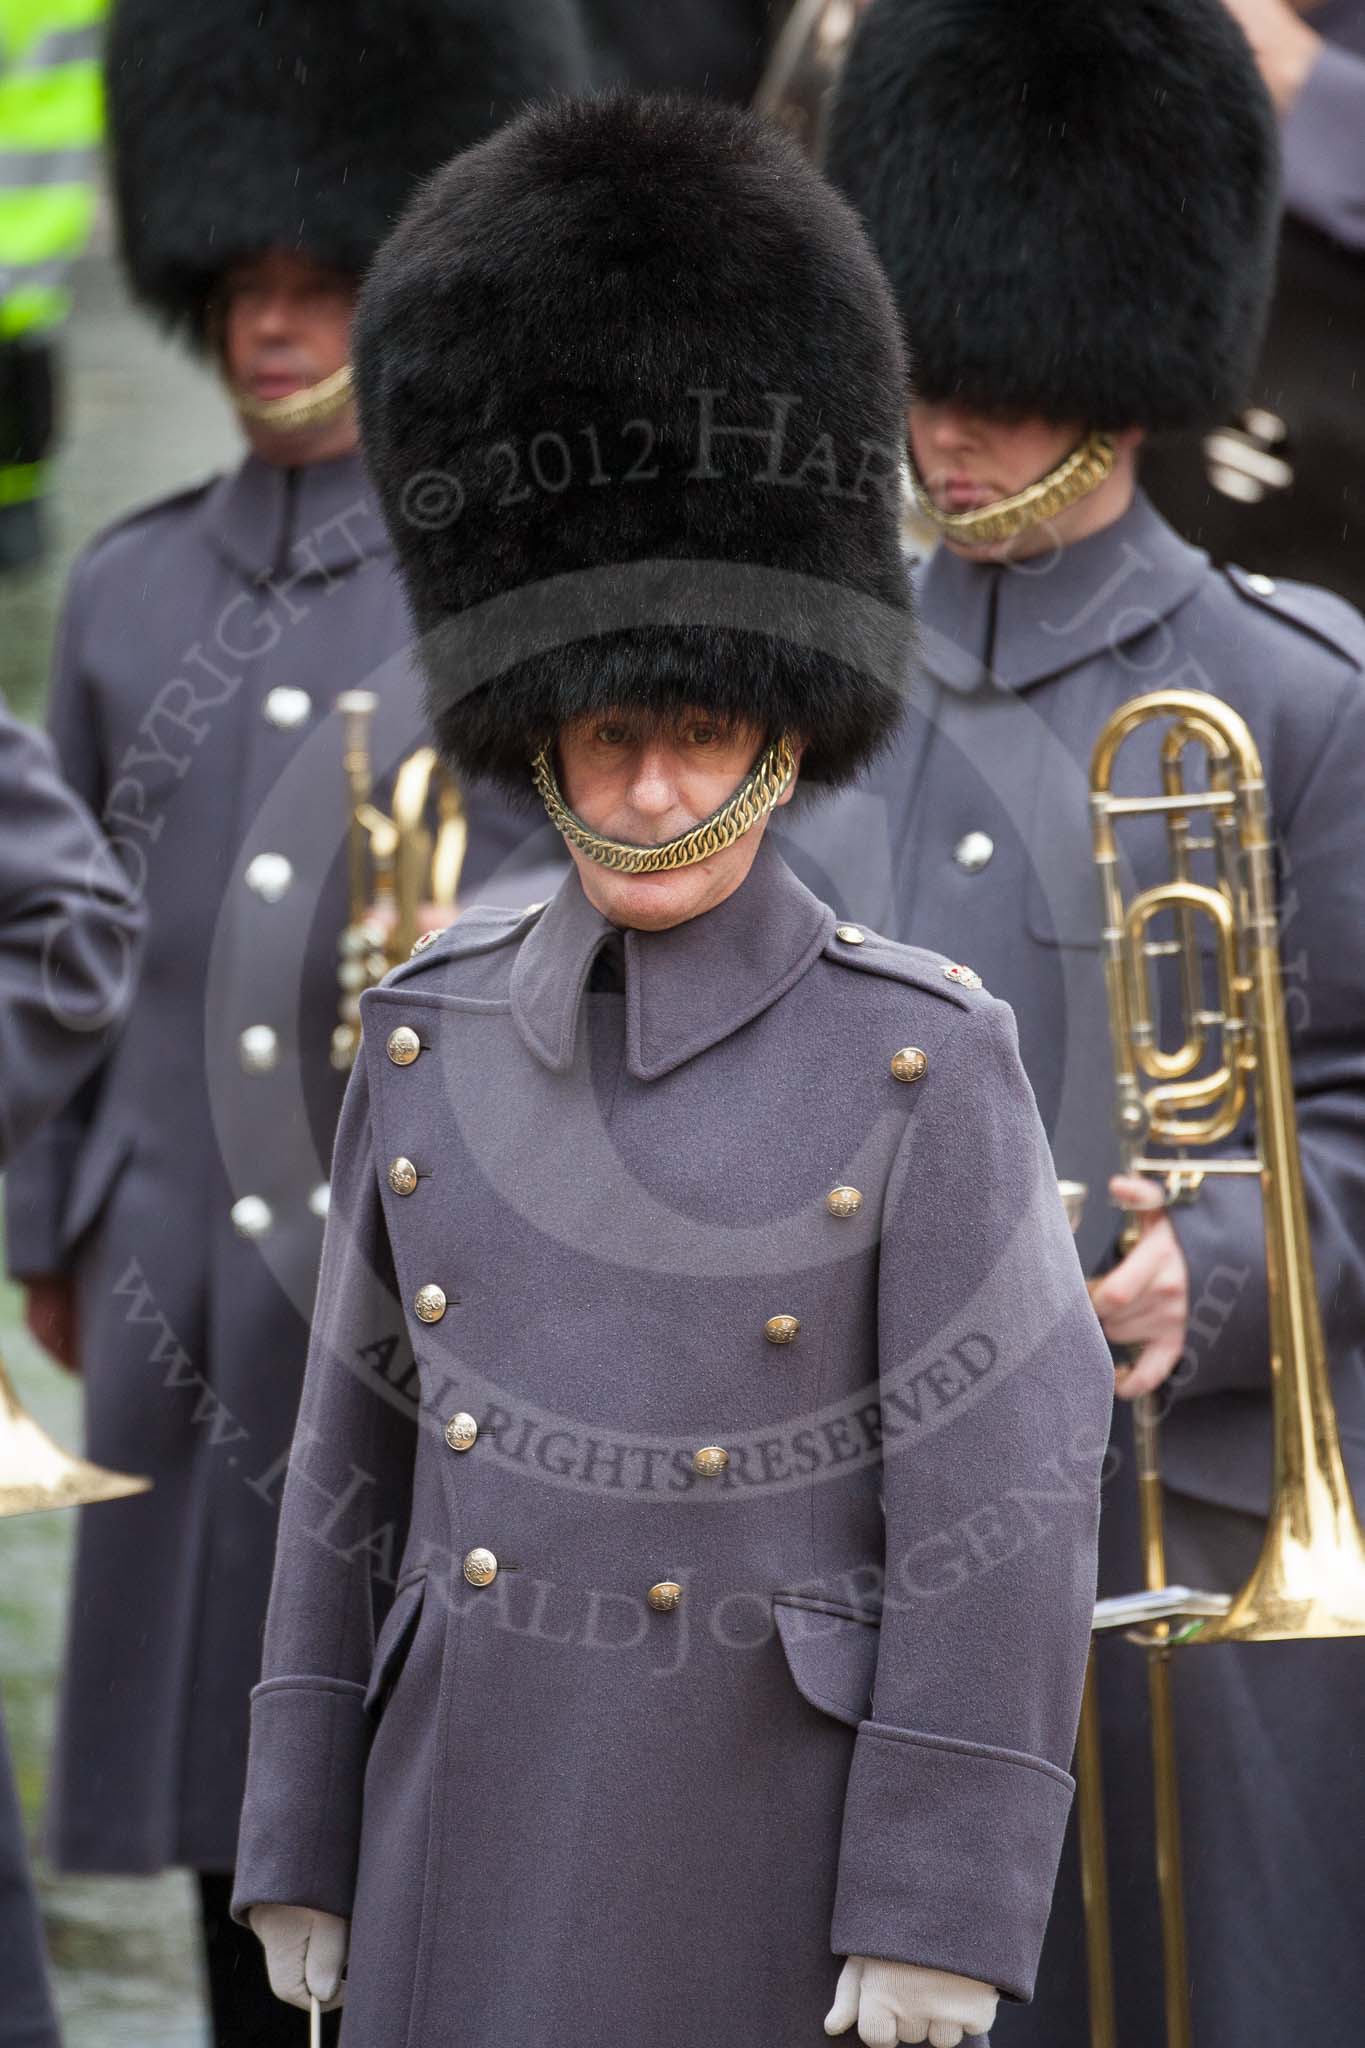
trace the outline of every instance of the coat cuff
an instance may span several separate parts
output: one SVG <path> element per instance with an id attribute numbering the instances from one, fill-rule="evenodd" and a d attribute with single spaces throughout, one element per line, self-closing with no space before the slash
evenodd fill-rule
<path id="1" fill-rule="evenodd" d="M 831 1943 L 835 1954 L 855 1954 L 945 1970 L 994 1986 L 1007 1998 L 1031 1998 L 1074 1786 L 1070 1775 L 1039 1757 L 864 1721 L 859 1728 L 847 1790 Z"/>
<path id="2" fill-rule="evenodd" d="M 358 1863 L 363 1783 L 371 1731 L 361 1684 L 332 1678 L 288 1677 L 264 1680 L 252 1692 L 250 1748 L 231 1912 L 243 1924 L 250 1907 L 264 1903 L 294 1904 L 350 1918 Z"/>

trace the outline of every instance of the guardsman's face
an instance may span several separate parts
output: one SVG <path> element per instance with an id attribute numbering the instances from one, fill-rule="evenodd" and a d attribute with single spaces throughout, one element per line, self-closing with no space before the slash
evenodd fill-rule
<path id="1" fill-rule="evenodd" d="M 577 721 L 561 730 L 557 744 L 560 784 L 567 803 L 589 827 L 611 839 L 650 845 L 670 841 L 708 817 L 728 800 L 754 765 L 766 739 L 761 729 L 749 724 L 723 724 L 704 712 L 686 712 L 666 727 L 627 711 Z M 733 893 L 747 876 L 766 825 L 765 818 L 727 849 L 707 860 L 666 873 L 633 876 L 614 873 L 570 845 L 585 893 L 597 909 L 619 927 L 664 930 L 705 913 Z"/>
<path id="2" fill-rule="evenodd" d="M 280 399 L 319 383 L 346 364 L 357 291 L 355 278 L 289 252 L 273 251 L 231 269 L 222 288 L 222 330 L 224 366 L 230 385 L 258 400 Z M 253 448 L 267 460 L 297 463 L 343 453 L 356 445 L 357 432 L 353 408 L 314 429 L 281 435 L 250 420 L 244 423 Z"/>
<path id="3" fill-rule="evenodd" d="M 1016 493 L 1047 474 L 1082 441 L 1086 429 L 1079 423 L 1058 425 L 1033 417 L 1012 418 L 981 414 L 951 402 L 933 403 L 915 400 L 909 413 L 911 451 L 919 475 L 937 509 L 954 513 L 977 509 Z"/>
<path id="4" fill-rule="evenodd" d="M 1036 417 L 978 413 L 954 402 L 933 403 L 915 399 L 908 412 L 910 452 L 926 492 L 940 511 L 961 514 L 1008 498 L 1046 476 L 1081 444 L 1088 430 L 1082 421 L 1057 423 Z M 1138 429 L 1112 435 L 1118 454 L 1114 475 L 1087 497 L 1079 500 L 1047 524 L 1028 529 L 1005 542 L 980 548 L 946 538 L 943 544 L 958 555 L 981 562 L 1025 558 L 1079 538 L 1117 516 L 1132 496 L 1135 453 L 1142 437 Z"/>

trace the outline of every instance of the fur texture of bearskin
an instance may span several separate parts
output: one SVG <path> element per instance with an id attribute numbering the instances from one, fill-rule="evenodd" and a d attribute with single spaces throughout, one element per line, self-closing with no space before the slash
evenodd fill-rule
<path id="1" fill-rule="evenodd" d="M 230 265 L 273 248 L 294 251 L 359 277 L 421 177 L 544 93 L 581 85 L 588 62 L 573 0 L 116 0 L 108 37 L 106 75 L 113 174 L 122 253 L 134 292 L 171 326 L 202 342 L 208 296 Z"/>
<path id="2" fill-rule="evenodd" d="M 363 433 L 422 638 L 432 717 L 444 753 L 459 770 L 524 786 L 529 754 L 570 719 L 621 706 L 667 717 L 689 705 L 804 738 L 803 778 L 838 784 L 876 751 L 899 722 L 910 602 L 898 537 L 905 370 L 887 286 L 851 211 L 776 129 L 743 112 L 694 100 L 607 95 L 540 105 L 430 179 L 375 263 L 358 308 L 354 351 Z"/>
<path id="3" fill-rule="evenodd" d="M 924 398 L 1101 427 L 1185 428 L 1224 418 L 1242 399 L 1256 358 L 1272 281 L 1278 200 L 1278 140 L 1274 112 L 1244 35 L 1218 0 L 873 0 L 856 31 L 830 122 L 826 168 L 866 221 L 914 347 L 916 389 Z"/>

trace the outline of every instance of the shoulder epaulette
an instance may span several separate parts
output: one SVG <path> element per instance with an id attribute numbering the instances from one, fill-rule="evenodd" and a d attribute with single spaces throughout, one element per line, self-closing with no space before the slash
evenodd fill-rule
<path id="1" fill-rule="evenodd" d="M 825 947 L 826 956 L 854 970 L 878 975 L 915 987 L 969 1010 L 993 1002 L 974 970 L 927 949 L 899 944 L 857 925 L 845 922 L 836 925 Z"/>
<path id="2" fill-rule="evenodd" d="M 459 959 L 485 954 L 522 939 L 546 906 L 537 903 L 520 909 L 475 904 L 457 917 L 451 925 L 419 938 L 409 958 L 391 969 L 379 986 L 388 987 L 411 981 L 432 968 Z"/>
<path id="3" fill-rule="evenodd" d="M 1365 667 L 1365 619 L 1349 602 L 1330 591 L 1311 585 L 1286 581 L 1228 566 L 1222 573 L 1240 597 L 1306 633 L 1356 667 Z"/>
<path id="4" fill-rule="evenodd" d="M 100 529 L 88 542 L 82 552 L 85 560 L 95 556 L 106 545 L 145 523 L 151 523 L 164 514 L 199 500 L 220 480 L 216 474 L 132 508 L 120 515 Z"/>

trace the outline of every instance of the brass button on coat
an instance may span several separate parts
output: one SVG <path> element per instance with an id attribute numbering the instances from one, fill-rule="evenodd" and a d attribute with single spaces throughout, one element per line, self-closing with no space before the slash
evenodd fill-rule
<path id="1" fill-rule="evenodd" d="M 465 1411 L 460 1411 L 451 1417 L 445 1425 L 445 1439 L 452 1450 L 463 1452 L 472 1448 L 478 1437 L 478 1426 L 474 1416 Z"/>
<path id="2" fill-rule="evenodd" d="M 388 1169 L 388 1182 L 391 1189 L 396 1195 L 407 1196 L 414 1192 L 418 1183 L 418 1173 L 412 1161 L 403 1156 L 399 1156 L 393 1160 Z"/>
<path id="3" fill-rule="evenodd" d="M 296 729 L 307 721 L 312 709 L 312 701 L 308 693 L 301 688 L 278 686 L 269 691 L 263 701 L 262 710 L 265 719 L 276 728 L 283 730 Z"/>
<path id="4" fill-rule="evenodd" d="M 794 1316 L 786 1314 L 778 1314 L 768 1319 L 764 1327 L 764 1335 L 768 1342 L 775 1345 L 786 1345 L 794 1342 L 800 1327 L 799 1320 Z"/>
<path id="5" fill-rule="evenodd" d="M 273 852 L 261 852 L 249 862 L 244 872 L 245 884 L 267 904 L 277 904 L 289 890 L 293 877 L 293 867 L 287 857 Z"/>
<path id="6" fill-rule="evenodd" d="M 676 1582 L 670 1581 L 660 1581 L 649 1589 L 647 1596 L 648 1603 L 655 1611 L 663 1613 L 672 1612 L 679 1606 L 682 1596 L 682 1586 Z"/>
<path id="7" fill-rule="evenodd" d="M 831 1215 L 838 1218 L 848 1218 L 858 1214 L 863 1204 L 863 1196 L 858 1189 L 845 1185 L 840 1185 L 831 1190 L 826 1199 L 826 1208 Z"/>
<path id="8" fill-rule="evenodd" d="M 239 1037 L 239 1055 L 242 1068 L 249 1074 L 262 1074 L 277 1068 L 279 1057 L 279 1043 L 276 1031 L 266 1023 L 246 1027 Z"/>
<path id="9" fill-rule="evenodd" d="M 420 1288 L 415 1298 L 414 1307 L 418 1318 L 425 1323 L 432 1324 L 439 1321 L 446 1314 L 447 1298 L 440 1286 L 433 1283 Z"/>
<path id="10" fill-rule="evenodd" d="M 717 1476 L 727 1468 L 730 1461 L 728 1452 L 723 1447 L 713 1445 L 700 1448 L 694 1453 L 692 1461 L 694 1471 L 703 1476 Z"/>
<path id="11" fill-rule="evenodd" d="M 234 1203 L 230 1212 L 232 1224 L 239 1235 L 248 1240 L 254 1240 L 265 1236 L 272 1229 L 273 1215 L 269 1205 L 263 1198 L 255 1195 L 245 1195 Z"/>
<path id="12" fill-rule="evenodd" d="M 927 1057 L 921 1048 L 907 1047 L 898 1051 L 893 1057 L 891 1063 L 891 1072 L 894 1078 L 903 1083 L 913 1083 L 922 1079 L 927 1069 Z"/>
<path id="13" fill-rule="evenodd" d="M 421 1050 L 420 1040 L 415 1030 L 407 1025 L 397 1027 L 389 1036 L 386 1045 L 387 1054 L 391 1062 L 399 1066 L 408 1066 L 416 1060 Z"/>
<path id="14" fill-rule="evenodd" d="M 865 943 L 865 934 L 860 928 L 852 924 L 841 924 L 836 927 L 836 937 L 845 944 L 857 946 Z"/>
<path id="15" fill-rule="evenodd" d="M 470 1584 L 479 1587 L 489 1585 L 497 1575 L 498 1561 L 494 1553 L 483 1547 L 474 1547 L 466 1553 L 463 1560 L 463 1575 Z"/>
<path id="16" fill-rule="evenodd" d="M 994 857 L 995 847 L 992 837 L 983 831 L 977 830 L 966 833 L 954 847 L 953 857 L 956 864 L 966 872 L 972 874 L 982 871 Z"/>

